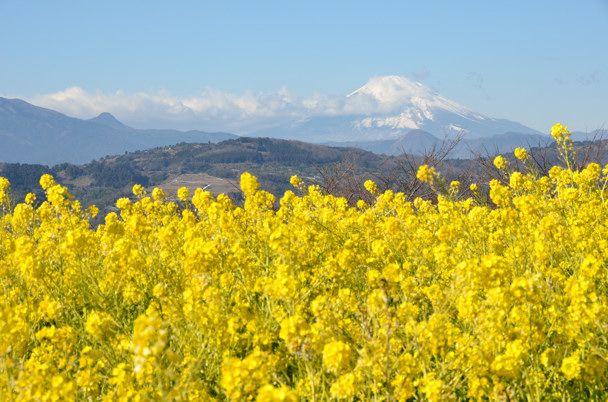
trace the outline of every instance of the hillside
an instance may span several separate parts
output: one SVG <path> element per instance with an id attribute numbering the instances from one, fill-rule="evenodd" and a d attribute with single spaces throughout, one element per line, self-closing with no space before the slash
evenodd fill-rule
<path id="1" fill-rule="evenodd" d="M 348 159 L 357 161 L 359 171 L 374 170 L 383 163 L 384 157 L 354 148 L 334 148 L 295 141 L 261 138 L 240 138 L 219 143 L 181 143 L 173 146 L 156 148 L 103 158 L 81 165 L 65 163 L 53 166 L 5 163 L 0 165 L 0 176 L 7 177 L 12 184 L 12 191 L 20 200 L 30 191 L 35 191 L 39 199 L 43 194 L 38 183 L 40 176 L 47 173 L 54 175 L 58 181 L 67 186 L 84 205 L 94 203 L 107 211 L 112 209 L 111 203 L 119 197 L 130 196 L 133 184 L 140 184 L 150 189 L 156 186 L 163 188 L 174 196 L 176 189 L 183 186 L 193 188 L 210 186 L 206 189 L 215 194 L 226 193 L 238 199 L 240 192 L 238 188 L 238 178 L 242 172 L 248 171 L 258 177 L 264 189 L 275 194 L 281 194 L 290 187 L 289 180 L 293 174 L 314 178 L 322 167 Z"/>

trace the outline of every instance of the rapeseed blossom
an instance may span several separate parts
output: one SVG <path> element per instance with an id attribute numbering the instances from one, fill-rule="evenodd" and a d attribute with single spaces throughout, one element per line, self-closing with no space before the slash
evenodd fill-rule
<path id="1" fill-rule="evenodd" d="M 524 148 L 519 147 L 515 149 L 514 154 L 516 157 L 517 158 L 521 160 L 525 160 L 529 158 L 529 155 L 526 149 Z"/>
<path id="2" fill-rule="evenodd" d="M 493 162 L 496 168 L 501 169 L 502 169 L 506 168 L 507 162 L 501 155 L 497 155 L 499 156 L 496 156 Z"/>
<path id="3" fill-rule="evenodd" d="M 434 168 L 423 164 L 416 174 L 420 180 L 447 191 L 435 203 L 419 198 L 410 202 L 403 193 L 381 192 L 373 181 L 364 183 L 373 199 L 351 208 L 345 200 L 324 194 L 317 185 L 308 187 L 295 175 L 290 181 L 297 193 L 288 190 L 276 204 L 274 195 L 261 190 L 257 179 L 247 172 L 240 178 L 244 204 L 238 207 L 226 195 L 213 196 L 209 191 L 179 189 L 176 202 L 160 188 L 147 193 L 141 185 L 133 186 L 134 197 L 116 200 L 117 211 L 105 215 L 104 223 L 93 230 L 88 221 L 98 212 L 93 206 L 85 210 L 50 174 L 39 180 L 47 199 L 39 203 L 31 193 L 21 204 L 11 198 L 9 181 L 0 177 L 0 400 L 218 400 L 285 401 L 308 400 L 502 400 L 603 399 L 608 388 L 608 230 L 606 203 L 608 168 L 593 164 L 574 170 L 568 128 L 557 124 L 552 131 L 561 149 L 565 165 L 553 167 L 545 178 L 532 169 L 519 172 L 502 157 L 494 160 L 502 179 L 469 186 L 476 199 L 465 199 L 458 181 L 445 186 Z M 513 153 L 529 167 L 529 154 L 521 147 Z M 478 200 L 487 183 L 491 204 Z"/>
<path id="4" fill-rule="evenodd" d="M 341 341 L 334 341 L 329 343 L 325 344 L 323 351 L 323 363 L 326 368 L 330 371 L 337 372 L 344 368 L 349 366 L 352 355 L 351 350 L 349 345 Z"/>
<path id="5" fill-rule="evenodd" d="M 428 165 L 421 165 L 418 170 L 417 173 L 417 177 L 420 181 L 430 183 L 432 183 L 435 178 L 436 178 L 437 174 L 435 169 L 433 166 L 429 167 Z"/>

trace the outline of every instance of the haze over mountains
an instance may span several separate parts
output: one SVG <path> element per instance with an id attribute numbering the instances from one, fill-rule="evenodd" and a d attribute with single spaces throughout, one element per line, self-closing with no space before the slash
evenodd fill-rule
<path id="1" fill-rule="evenodd" d="M 462 142 L 451 152 L 450 157 L 465 158 L 471 157 L 471 151 L 509 152 L 518 146 L 543 145 L 550 140 L 549 136 L 514 121 L 489 117 L 451 101 L 430 88 L 401 76 L 386 76 L 371 78 L 366 85 L 345 96 L 319 100 L 318 104 L 302 102 L 290 120 L 282 116 L 279 123 L 274 123 L 269 113 L 267 128 L 247 131 L 247 136 L 289 139 L 338 146 L 354 146 L 377 153 L 396 154 L 404 152 L 416 154 L 424 153 L 443 140 L 462 136 Z M 154 129 L 136 129 L 123 124 L 108 113 L 103 113 L 93 119 L 85 120 L 70 117 L 52 110 L 34 106 L 22 100 L 0 98 L 0 162 L 41 163 L 51 165 L 64 162 L 83 163 L 108 155 L 185 142 L 217 142 L 238 136 L 225 132 L 183 131 Z"/>

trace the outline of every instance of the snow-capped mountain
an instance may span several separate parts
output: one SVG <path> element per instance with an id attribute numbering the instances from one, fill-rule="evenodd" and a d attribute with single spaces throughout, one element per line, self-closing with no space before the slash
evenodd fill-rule
<path id="1" fill-rule="evenodd" d="M 366 85 L 348 95 L 347 100 L 348 105 L 362 105 L 366 106 L 358 110 L 364 114 L 383 114 L 387 116 L 369 117 L 359 123 L 368 126 L 389 126 L 395 128 L 417 129 L 428 120 L 434 120 L 436 111 L 440 110 L 448 112 L 467 119 L 485 120 L 485 116 L 477 113 L 442 96 L 435 91 L 418 82 L 413 81 L 401 76 L 385 76 L 372 78 Z"/>
<path id="2" fill-rule="evenodd" d="M 311 116 L 254 132 L 249 135 L 276 137 L 314 142 L 371 141 L 396 139 L 411 130 L 423 130 L 439 138 L 463 133 L 465 138 L 474 138 L 487 137 L 512 132 L 527 134 L 542 134 L 535 130 L 513 121 L 492 118 L 476 112 L 444 97 L 434 90 L 419 83 L 402 76 L 383 76 L 371 78 L 367 84 L 344 97 L 339 112 L 322 115 Z"/>

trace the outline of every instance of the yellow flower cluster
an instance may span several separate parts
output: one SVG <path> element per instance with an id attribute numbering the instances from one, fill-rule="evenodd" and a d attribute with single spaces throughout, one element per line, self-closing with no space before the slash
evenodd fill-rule
<path id="1" fill-rule="evenodd" d="M 529 155 L 526 149 L 524 148 L 519 147 L 515 149 L 514 154 L 516 157 L 517 158 L 521 160 L 525 160 L 529 158 Z"/>
<path id="2" fill-rule="evenodd" d="M 502 156 L 498 155 L 500 156 L 496 156 L 493 162 L 496 168 L 501 169 L 505 169 L 507 165 L 507 162 Z"/>
<path id="3" fill-rule="evenodd" d="M 417 177 L 420 181 L 425 182 L 432 184 L 432 183 L 435 178 L 437 174 L 435 169 L 433 166 L 429 167 L 429 166 L 425 164 L 420 166 L 417 172 Z"/>
<path id="4" fill-rule="evenodd" d="M 570 138 L 570 133 L 567 128 L 561 124 L 557 124 L 552 127 L 551 134 L 560 147 L 570 150 L 572 147 L 572 141 Z"/>
<path id="5" fill-rule="evenodd" d="M 571 134 L 566 126 L 558 123 L 552 127 L 551 134 L 556 141 L 559 146 L 560 153 L 565 161 L 566 165 L 570 170 L 572 163 L 572 157 L 571 153 L 573 146 L 573 142 L 571 138 L 570 139 Z"/>
<path id="6" fill-rule="evenodd" d="M 41 203 L 31 196 L 24 204 L 11 205 L 9 181 L 0 179 L 0 400 L 236 400 L 281 401 L 341 399 L 353 400 L 552 399 L 578 400 L 603 399 L 608 388 L 608 221 L 606 198 L 607 169 L 592 163 L 582 170 L 554 166 L 547 178 L 531 172 L 512 172 L 506 180 L 489 183 L 493 207 L 459 197 L 459 182 L 451 183 L 449 197 L 439 196 L 436 204 L 418 198 L 410 203 L 402 193 L 380 192 L 372 181 L 365 185 L 376 199 L 352 209 L 344 199 L 323 194 L 317 186 L 306 188 L 296 176 L 291 181 L 301 195 L 286 191 L 276 209 L 274 196 L 261 190 L 255 177 L 244 173 L 240 184 L 246 200 L 240 208 L 227 197 L 199 190 L 191 194 L 183 188 L 174 204 L 160 188 L 147 195 L 142 186 L 133 186 L 134 199 L 118 199 L 119 212 L 106 215 L 104 224 L 93 230 L 88 223 L 96 208 L 84 209 L 48 174 L 40 179 L 48 200 Z M 440 179 L 432 167 L 423 166 L 418 173 L 418 179 L 437 184 Z M 504 159 L 495 164 L 504 170 Z M 560 126 L 554 131 L 564 139 Z M 526 159 L 525 149 L 516 156 Z"/>

